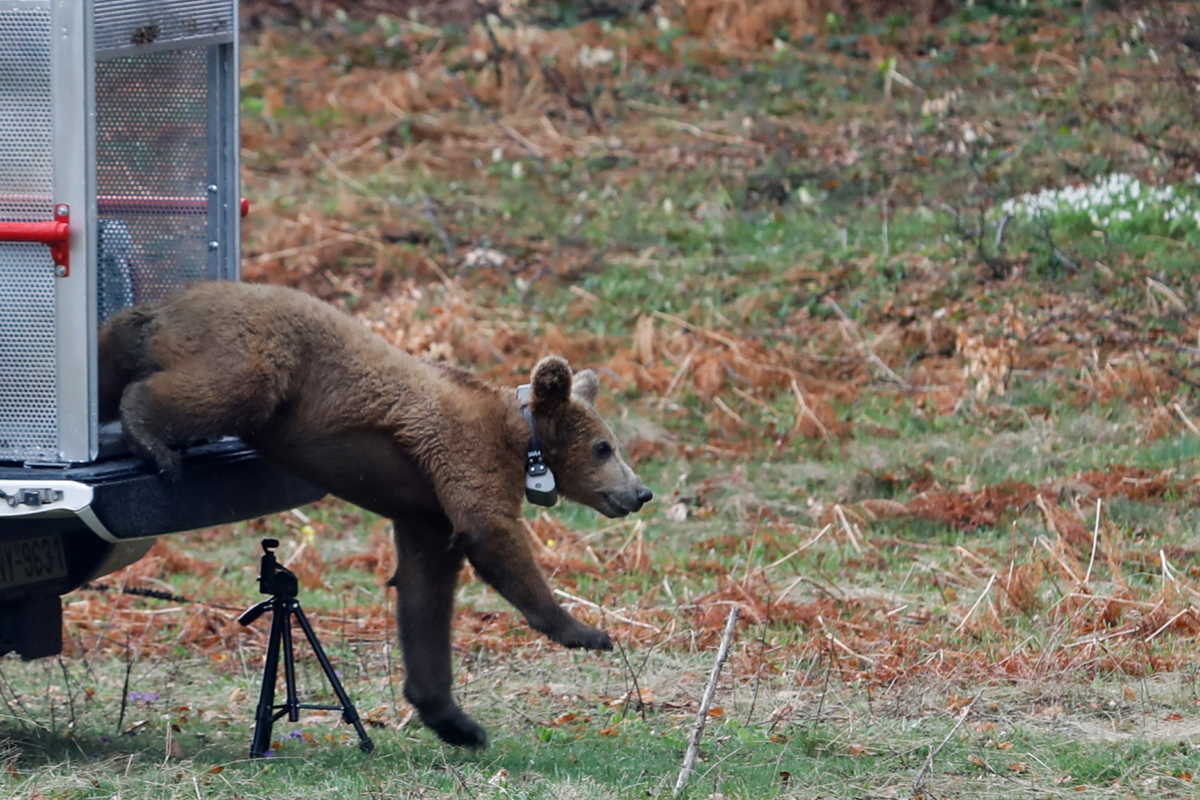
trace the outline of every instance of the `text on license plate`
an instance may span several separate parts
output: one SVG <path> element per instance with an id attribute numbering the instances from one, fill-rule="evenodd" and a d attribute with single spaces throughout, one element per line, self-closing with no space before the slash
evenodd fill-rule
<path id="1" fill-rule="evenodd" d="M 0 589 L 4 589 L 42 581 L 66 577 L 67 569 L 61 538 L 57 535 L 13 540 L 0 539 Z"/>

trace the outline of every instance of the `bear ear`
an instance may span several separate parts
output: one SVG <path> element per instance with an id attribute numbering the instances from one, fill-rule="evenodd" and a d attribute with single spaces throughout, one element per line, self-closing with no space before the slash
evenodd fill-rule
<path id="1" fill-rule="evenodd" d="M 532 407 L 534 412 L 553 410 L 568 400 L 572 386 L 572 372 L 566 360 L 557 356 L 548 356 L 539 361 L 535 367 L 531 376 L 532 392 Z"/>
<path id="2" fill-rule="evenodd" d="M 572 383 L 572 395 L 586 402 L 590 405 L 595 405 L 599 387 L 598 375 L 592 369 L 585 369 L 574 373 Z"/>

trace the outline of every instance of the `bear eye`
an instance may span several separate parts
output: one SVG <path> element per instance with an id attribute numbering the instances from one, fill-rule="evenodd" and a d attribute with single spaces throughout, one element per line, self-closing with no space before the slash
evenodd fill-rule
<path id="1" fill-rule="evenodd" d="M 594 445 L 593 449 L 596 457 L 600 459 L 608 459 L 612 454 L 613 450 L 611 444 L 606 441 L 600 441 Z"/>

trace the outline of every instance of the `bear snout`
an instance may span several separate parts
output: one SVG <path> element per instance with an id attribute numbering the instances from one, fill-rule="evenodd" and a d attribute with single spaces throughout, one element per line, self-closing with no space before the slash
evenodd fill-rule
<path id="1" fill-rule="evenodd" d="M 623 491 L 610 491 L 601 493 L 602 505 L 596 507 L 608 517 L 622 517 L 639 511 L 645 503 L 650 501 L 653 497 L 653 493 L 646 487 L 640 484 L 631 490 Z"/>

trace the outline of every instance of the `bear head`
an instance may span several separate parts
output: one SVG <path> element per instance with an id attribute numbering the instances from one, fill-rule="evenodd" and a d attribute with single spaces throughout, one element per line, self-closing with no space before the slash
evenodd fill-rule
<path id="1" fill-rule="evenodd" d="M 594 405 L 599 386 L 598 377 L 591 369 L 573 373 L 566 360 L 550 355 L 539 362 L 532 372 L 530 407 L 547 464 L 554 473 L 558 489 L 567 498 L 593 508 L 609 517 L 621 517 L 638 510 L 654 496 L 622 458 L 620 447 L 610 428 L 598 414 Z"/>

